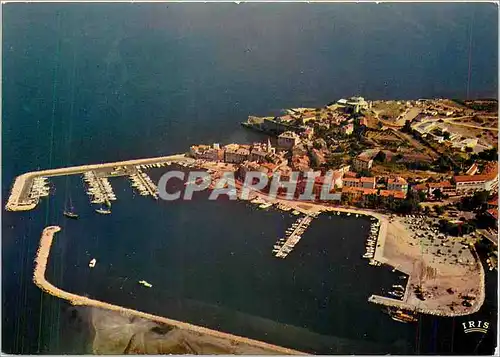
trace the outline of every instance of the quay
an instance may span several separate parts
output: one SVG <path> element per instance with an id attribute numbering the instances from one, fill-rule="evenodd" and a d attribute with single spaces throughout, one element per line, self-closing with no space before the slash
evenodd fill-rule
<path id="1" fill-rule="evenodd" d="M 265 352 L 277 354 L 285 354 L 304 355 L 305 353 L 291 349 L 274 345 L 260 341 L 231 334 L 163 317 L 131 309 L 126 308 L 75 294 L 65 291 L 55 286 L 48 281 L 45 276 L 46 268 L 54 235 L 62 229 L 58 226 L 48 226 L 43 230 L 39 246 L 35 260 L 35 266 L 33 279 L 35 284 L 43 291 L 51 295 L 66 300 L 73 305 L 90 306 L 115 311 L 123 314 L 127 316 L 135 316 L 198 334 L 206 335 L 211 337 L 230 341 L 232 345 L 245 345 L 251 347 L 263 348 Z"/>
<path id="2" fill-rule="evenodd" d="M 190 164 L 194 163 L 194 159 L 188 157 L 184 154 L 177 154 L 177 155 L 149 158 L 138 159 L 108 163 L 85 165 L 62 168 L 35 171 L 22 174 L 16 178 L 12 187 L 10 195 L 6 204 L 5 209 L 9 211 L 26 211 L 34 209 L 39 202 L 39 198 L 34 198 L 30 195 L 33 184 L 37 178 L 42 178 L 81 174 L 90 171 L 112 170 L 109 176 L 115 176 L 123 170 L 128 171 L 132 167 L 139 165 L 165 164 L 169 163 Z"/>
<path id="3" fill-rule="evenodd" d="M 286 258 L 288 254 L 292 251 L 295 246 L 300 240 L 301 236 L 312 221 L 312 216 L 308 216 L 301 218 L 295 223 L 297 226 L 293 230 L 293 231 L 285 242 L 281 247 L 274 250 L 276 258 Z M 279 245 L 279 240 L 276 245 Z"/>

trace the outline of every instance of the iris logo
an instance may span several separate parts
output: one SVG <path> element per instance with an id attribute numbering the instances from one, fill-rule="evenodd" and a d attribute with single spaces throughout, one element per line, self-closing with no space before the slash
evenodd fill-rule
<path id="1" fill-rule="evenodd" d="M 465 333 L 482 332 L 480 333 L 486 334 L 488 330 L 489 326 L 489 322 L 477 321 L 469 321 L 467 322 L 463 322 L 462 324 Z"/>

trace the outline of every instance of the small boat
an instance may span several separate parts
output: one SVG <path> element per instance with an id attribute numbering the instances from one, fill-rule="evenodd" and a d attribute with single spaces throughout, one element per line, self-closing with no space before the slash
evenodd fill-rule
<path id="1" fill-rule="evenodd" d="M 79 215 L 73 212 L 69 211 L 64 211 L 63 214 L 65 216 L 68 218 L 74 219 L 78 219 Z"/>
<path id="2" fill-rule="evenodd" d="M 95 267 L 96 263 L 96 259 L 94 257 L 89 263 L 89 267 L 91 268 Z"/>
<path id="3" fill-rule="evenodd" d="M 394 310 L 396 309 L 392 309 L 388 308 L 387 312 L 391 317 L 393 320 L 404 323 L 413 322 L 419 321 L 418 320 L 418 318 L 414 315 L 412 313 L 406 312 L 400 309 Z"/>
<path id="4" fill-rule="evenodd" d="M 64 216 L 71 219 L 78 219 L 79 215 L 74 212 L 74 210 L 72 202 L 71 195 L 69 195 L 69 205 L 67 205 L 63 213 Z"/>
<path id="5" fill-rule="evenodd" d="M 106 215 L 111 213 L 111 210 L 102 208 L 98 208 L 100 209 L 96 209 L 95 211 L 100 214 Z"/>
<path id="6" fill-rule="evenodd" d="M 153 285 L 144 280 L 140 280 L 142 281 L 139 281 L 139 285 L 140 284 L 146 287 L 151 288 L 152 286 Z"/>

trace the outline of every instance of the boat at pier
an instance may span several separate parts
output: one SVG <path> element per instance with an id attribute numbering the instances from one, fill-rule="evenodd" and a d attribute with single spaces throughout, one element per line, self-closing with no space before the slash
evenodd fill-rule
<path id="1" fill-rule="evenodd" d="M 418 319 L 414 314 L 410 312 L 406 312 L 400 309 L 388 308 L 386 312 L 390 315 L 393 320 L 404 323 L 412 322 L 416 322 L 419 320 Z"/>
<path id="2" fill-rule="evenodd" d="M 96 263 L 96 259 L 94 257 L 89 263 L 89 267 L 91 268 L 95 267 Z"/>

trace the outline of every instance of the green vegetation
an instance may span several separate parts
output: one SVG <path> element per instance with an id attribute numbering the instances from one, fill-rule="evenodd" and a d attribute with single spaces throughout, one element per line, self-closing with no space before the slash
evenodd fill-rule
<path id="1" fill-rule="evenodd" d="M 488 191 L 478 191 L 471 196 L 467 196 L 462 198 L 460 202 L 457 203 L 457 208 L 464 211 L 475 211 L 482 212 L 486 211 L 487 207 L 488 195 L 489 195 Z"/>

